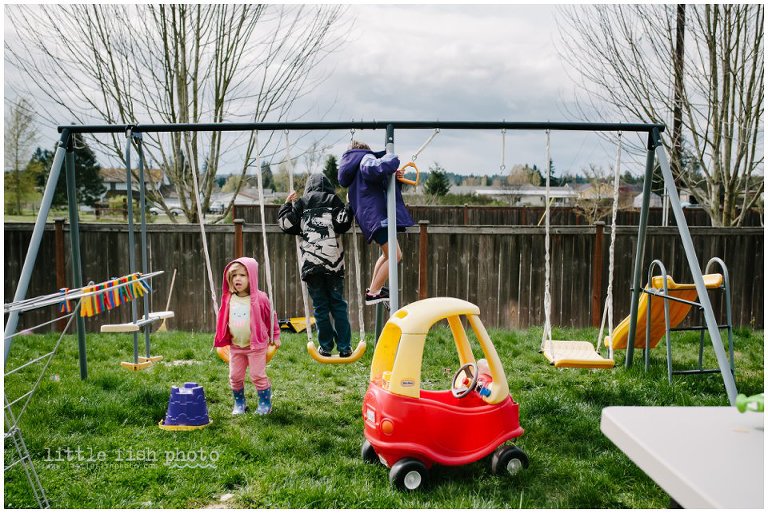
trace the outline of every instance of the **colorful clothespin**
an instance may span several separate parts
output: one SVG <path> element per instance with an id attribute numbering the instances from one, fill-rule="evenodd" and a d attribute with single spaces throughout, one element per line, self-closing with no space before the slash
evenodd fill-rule
<path id="1" fill-rule="evenodd" d="M 110 291 L 109 292 L 113 308 L 119 306 L 121 302 L 118 285 L 118 278 L 112 277 L 109 282 Z"/>
<path id="2" fill-rule="evenodd" d="M 104 287 L 100 284 L 93 286 L 93 288 L 95 295 L 93 296 L 94 314 L 99 314 L 105 310 L 104 300 L 102 291 Z"/>
<path id="3" fill-rule="evenodd" d="M 134 298 L 132 291 L 132 287 L 130 275 L 125 277 L 121 278 L 121 282 L 125 285 L 122 287 L 125 301 L 132 301 Z"/>
<path id="4" fill-rule="evenodd" d="M 149 292 L 150 294 L 152 291 L 152 289 L 145 277 L 141 277 L 140 279 L 140 283 L 143 288 L 145 293 Z"/>
<path id="5" fill-rule="evenodd" d="M 72 306 L 71 301 L 67 297 L 69 290 L 68 288 L 61 288 L 60 291 L 64 295 L 63 300 L 59 305 L 59 313 L 72 313 Z"/>
<path id="6" fill-rule="evenodd" d="M 90 284 L 89 286 L 83 287 L 82 291 L 85 295 L 81 298 L 81 302 L 80 317 L 89 317 L 93 316 L 93 297 L 90 295 L 86 295 L 91 292 L 92 292 L 93 288 Z"/>

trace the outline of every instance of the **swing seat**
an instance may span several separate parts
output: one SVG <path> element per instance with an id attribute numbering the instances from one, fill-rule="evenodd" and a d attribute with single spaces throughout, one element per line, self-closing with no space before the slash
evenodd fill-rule
<path id="1" fill-rule="evenodd" d="M 230 359 L 230 346 L 226 345 L 228 346 L 216 347 L 216 352 L 220 359 L 226 363 L 229 363 Z M 276 353 L 278 348 L 274 345 L 269 344 L 266 357 L 266 362 L 269 363 Z"/>
<path id="2" fill-rule="evenodd" d="M 101 333 L 130 333 L 139 331 L 141 327 L 163 319 L 172 318 L 174 317 L 174 311 L 161 311 L 149 313 L 147 318 L 142 317 L 135 322 L 120 324 L 103 325 L 99 328 Z"/>
<path id="3" fill-rule="evenodd" d="M 366 348 L 366 342 L 362 339 L 350 356 L 343 358 L 336 354 L 327 357 L 320 354 L 313 342 L 307 342 L 307 348 L 308 352 L 313 359 L 320 363 L 329 364 L 342 364 L 353 363 L 360 359 L 365 352 Z"/>
<path id="4" fill-rule="evenodd" d="M 280 329 L 288 331 L 295 333 L 300 333 L 306 331 L 307 327 L 306 317 L 292 317 L 285 319 L 280 319 L 279 322 Z M 315 327 L 315 318 L 310 316 L 310 325 Z"/>
<path id="5" fill-rule="evenodd" d="M 614 367 L 614 360 L 602 357 L 595 349 L 591 343 L 586 341 L 556 341 L 552 340 L 543 342 L 542 354 L 546 357 L 549 362 L 557 368 L 582 368 L 605 369 Z M 554 354 L 550 354 L 550 348 Z"/>
<path id="6" fill-rule="evenodd" d="M 129 370 L 136 371 L 143 370 L 148 368 L 152 366 L 154 362 L 150 361 L 146 361 L 137 363 L 129 362 L 120 362 L 120 366 Z"/>
<path id="7" fill-rule="evenodd" d="M 138 362 L 121 362 L 120 366 L 129 370 L 136 371 L 142 370 L 146 369 L 150 367 L 155 363 L 161 361 L 163 358 L 163 356 L 159 356 L 147 357 L 138 357 Z"/>

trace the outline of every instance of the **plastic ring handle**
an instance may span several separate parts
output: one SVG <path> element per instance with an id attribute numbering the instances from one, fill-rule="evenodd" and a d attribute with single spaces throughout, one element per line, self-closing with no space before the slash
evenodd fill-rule
<path id="1" fill-rule="evenodd" d="M 418 185 L 420 172 L 418 168 L 415 163 L 412 161 L 403 165 L 398 171 L 405 171 L 408 167 L 412 167 L 416 172 L 416 176 L 415 180 L 406 179 L 405 177 L 401 178 L 398 178 L 398 181 L 405 184 L 414 186 Z"/>

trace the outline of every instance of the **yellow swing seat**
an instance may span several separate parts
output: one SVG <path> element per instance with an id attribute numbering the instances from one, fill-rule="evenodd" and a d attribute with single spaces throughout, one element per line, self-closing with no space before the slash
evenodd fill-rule
<path id="1" fill-rule="evenodd" d="M 614 367 L 614 360 L 602 357 L 595 349 L 591 343 L 586 341 L 558 341 L 552 340 L 543 342 L 542 354 L 546 357 L 549 362 L 557 368 L 582 368 L 605 369 Z"/>
<path id="2" fill-rule="evenodd" d="M 366 348 L 366 342 L 362 339 L 350 356 L 343 358 L 336 354 L 327 357 L 320 354 L 313 342 L 307 342 L 307 348 L 308 352 L 313 359 L 320 363 L 331 364 L 346 364 L 355 362 L 361 358 L 365 352 Z"/>
<path id="3" fill-rule="evenodd" d="M 220 359 L 226 363 L 229 363 L 230 359 L 230 347 L 228 344 L 227 346 L 217 347 L 215 348 L 218 355 Z M 269 363 L 276 353 L 278 348 L 274 345 L 270 344 L 267 349 L 266 362 Z"/>

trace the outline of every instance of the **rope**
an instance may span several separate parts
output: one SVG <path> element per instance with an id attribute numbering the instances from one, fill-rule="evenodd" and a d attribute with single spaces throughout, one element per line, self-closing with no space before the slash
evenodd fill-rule
<path id="1" fill-rule="evenodd" d="M 188 160 L 190 165 L 190 169 L 193 179 L 195 198 L 201 234 L 202 243 L 208 277 L 212 303 L 214 308 L 214 315 L 218 314 L 218 306 L 210 259 L 205 231 L 202 211 L 200 203 L 200 196 L 197 175 L 197 167 L 194 154 L 191 150 L 190 142 L 186 132 L 184 136 Z"/>
<path id="2" fill-rule="evenodd" d="M 268 247 L 266 231 L 265 216 L 263 181 L 262 172 L 260 162 L 260 152 L 258 144 L 258 131 L 253 131 L 253 138 L 254 146 L 256 149 L 256 156 L 255 161 L 257 170 L 257 174 L 259 193 L 259 200 L 262 232 L 264 260 L 266 267 L 265 271 L 267 280 L 268 294 L 270 302 L 270 320 L 269 339 L 270 343 L 274 342 L 273 336 L 274 328 L 274 300 L 271 276 L 271 266 L 268 251 Z"/>
<path id="3" fill-rule="evenodd" d="M 356 291 L 362 291 L 361 276 L 361 268 L 358 244 L 356 225 L 356 222 L 353 218 L 352 223 L 352 234 L 354 255 L 355 269 Z M 359 324 L 360 340 L 364 340 L 365 334 L 363 304 L 360 299 L 360 295 L 359 292 L 355 295 L 358 307 L 358 318 Z"/>
<path id="4" fill-rule="evenodd" d="M 308 303 L 308 292 L 306 283 L 299 278 L 302 294 L 302 298 L 304 310 L 308 342 L 313 342 L 312 337 L 312 330 Z M 294 191 L 293 170 L 293 163 L 291 159 L 290 150 L 289 133 L 286 129 L 284 133 L 286 146 L 285 157 L 288 174 L 289 184 L 289 191 Z M 301 275 L 301 255 L 299 237 L 294 237 L 299 275 Z"/>
<path id="5" fill-rule="evenodd" d="M 547 341 L 550 354 L 555 361 L 554 348 L 552 342 L 550 314 L 551 310 L 550 281 L 550 207 L 549 205 L 551 157 L 550 136 L 550 131 L 546 129 L 546 165 L 545 170 L 546 178 L 545 201 L 545 289 L 544 300 L 545 320 L 542 337 L 542 350 L 544 346 Z"/>
<path id="6" fill-rule="evenodd" d="M 440 128 L 436 128 L 434 131 L 424 144 L 411 156 L 411 161 L 415 163 L 419 155 L 432 141 L 440 132 Z"/>
<path id="7" fill-rule="evenodd" d="M 597 353 L 600 349 L 600 344 L 603 338 L 603 330 L 607 317 L 608 332 L 613 334 L 613 283 L 615 254 L 616 224 L 619 199 L 620 171 L 621 163 L 622 141 L 622 134 L 618 131 L 618 138 L 616 162 L 614 175 L 613 192 L 612 218 L 611 223 L 611 238 L 609 248 L 609 259 L 608 284 L 606 298 L 606 303 L 603 313 L 603 317 L 596 345 Z M 609 358 L 613 359 L 613 344 L 609 344 Z"/>

